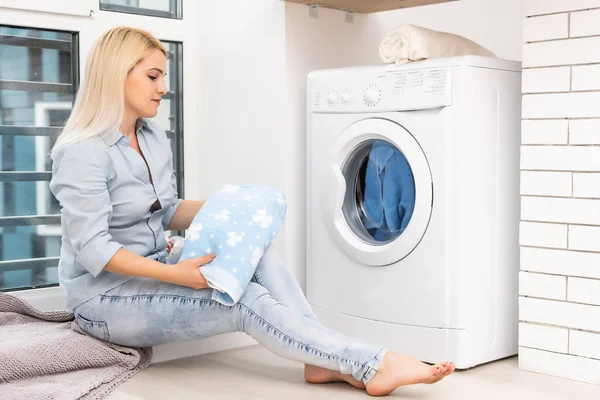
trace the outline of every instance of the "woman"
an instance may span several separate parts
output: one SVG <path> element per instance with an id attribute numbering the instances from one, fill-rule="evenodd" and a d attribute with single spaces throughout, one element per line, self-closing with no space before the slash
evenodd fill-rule
<path id="1" fill-rule="evenodd" d="M 199 268 L 215 259 L 215 254 L 165 265 L 166 244 L 164 230 L 186 230 L 204 202 L 177 199 L 170 147 L 165 132 L 148 118 L 156 117 L 161 98 L 165 93 L 166 51 L 159 41 L 147 32 L 126 27 L 117 27 L 103 34 L 94 45 L 88 60 L 85 80 L 78 93 L 72 113 L 52 152 L 53 174 L 50 188 L 62 206 L 62 244 L 59 271 L 60 282 L 66 292 L 68 307 L 74 311 L 78 323 L 84 331 L 97 338 L 126 346 L 139 347 L 202 338 L 233 331 L 244 331 L 279 356 L 305 363 L 305 379 L 312 383 L 344 381 L 373 395 L 384 395 L 405 384 L 436 382 L 454 371 L 451 362 L 428 366 L 410 357 L 376 346 L 347 338 L 322 326 L 313 313 L 298 285 L 271 249 L 267 249 L 250 284 L 238 304 L 229 308 L 211 299 L 211 291 Z"/>

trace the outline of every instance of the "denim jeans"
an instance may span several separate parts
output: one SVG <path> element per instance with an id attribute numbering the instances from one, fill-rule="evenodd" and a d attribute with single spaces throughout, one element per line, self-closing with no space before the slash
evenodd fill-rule
<path id="1" fill-rule="evenodd" d="M 90 335 L 99 339 L 130 347 L 143 347 L 203 338 L 234 331 L 245 332 L 274 353 L 284 358 L 314 365 L 352 375 L 356 379 L 366 384 L 375 374 L 386 352 L 384 348 L 346 337 L 321 325 L 312 311 L 297 282 L 287 270 L 271 246 L 265 252 L 257 267 L 253 278 L 238 303 L 232 306 L 226 306 L 211 299 L 211 289 L 196 290 L 155 280 L 135 277 L 121 285 L 78 306 L 74 311 L 78 325 Z"/>

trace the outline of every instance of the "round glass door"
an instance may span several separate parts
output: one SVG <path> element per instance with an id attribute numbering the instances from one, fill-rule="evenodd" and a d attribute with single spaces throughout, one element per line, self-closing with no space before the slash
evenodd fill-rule
<path id="1" fill-rule="evenodd" d="M 364 141 L 349 155 L 342 168 L 342 173 L 346 182 L 346 188 L 343 206 L 343 215 L 349 227 L 359 238 L 374 246 L 385 245 L 395 240 L 404 232 L 412 217 L 415 205 L 415 182 L 411 167 L 401 150 L 386 140 L 377 139 Z"/>
<path id="2" fill-rule="evenodd" d="M 370 118 L 355 123 L 342 132 L 333 145 L 329 154 L 330 167 L 324 170 L 321 179 L 321 207 L 324 223 L 338 247 L 349 257 L 366 265 L 383 266 L 398 262 L 412 252 L 420 242 L 426 232 L 432 212 L 433 202 L 433 186 L 428 162 L 417 140 L 402 126 L 392 121 L 379 118 Z"/>

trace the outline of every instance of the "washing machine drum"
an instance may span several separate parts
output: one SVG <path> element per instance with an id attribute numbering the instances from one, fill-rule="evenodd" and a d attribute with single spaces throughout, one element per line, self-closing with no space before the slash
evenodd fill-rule
<path id="1" fill-rule="evenodd" d="M 354 124 L 341 134 L 330 152 L 332 169 L 324 177 L 323 198 L 325 216 L 329 230 L 338 245 L 348 256 L 367 265 L 382 266 L 400 261 L 416 248 L 427 228 L 431 214 L 433 196 L 430 170 L 425 155 L 415 138 L 399 124 L 383 119 L 368 119 Z"/>

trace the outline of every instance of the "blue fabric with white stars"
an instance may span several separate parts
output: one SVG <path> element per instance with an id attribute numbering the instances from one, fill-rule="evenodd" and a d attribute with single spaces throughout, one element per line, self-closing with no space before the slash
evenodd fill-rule
<path id="1" fill-rule="evenodd" d="M 267 186 L 241 185 L 226 185 L 207 200 L 193 220 L 187 235 L 181 256 L 182 260 L 215 253 L 216 257 L 212 262 L 201 267 L 201 272 L 213 290 L 212 298 L 220 303 L 231 306 L 238 302 L 251 279 L 258 263 L 264 252 L 281 229 L 286 215 L 287 208 L 285 196 L 280 190 Z"/>

